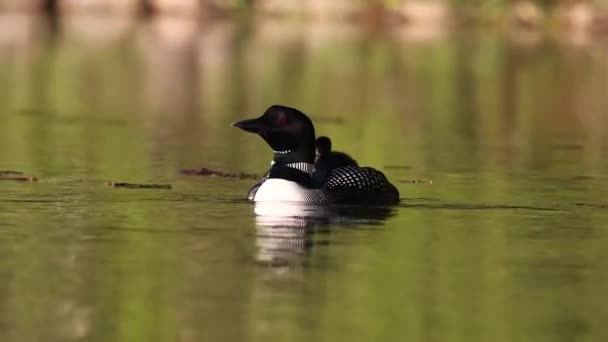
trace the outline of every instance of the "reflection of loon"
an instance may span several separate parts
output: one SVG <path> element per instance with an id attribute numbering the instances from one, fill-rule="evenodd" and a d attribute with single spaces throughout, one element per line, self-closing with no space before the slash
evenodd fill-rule
<path id="1" fill-rule="evenodd" d="M 276 105 L 269 107 L 261 117 L 237 122 L 233 125 L 246 131 L 259 134 L 274 150 L 274 156 L 271 168 L 262 179 L 249 191 L 248 198 L 256 202 L 295 202 L 321 204 L 394 204 L 399 202 L 399 191 L 388 181 L 382 172 L 369 167 L 359 167 L 355 165 L 339 165 L 325 170 L 329 175 L 323 177 L 321 182 L 315 182 L 315 133 L 313 124 L 307 116 L 296 109 Z"/>
<path id="2" fill-rule="evenodd" d="M 309 260 L 308 256 L 311 250 L 319 244 L 325 244 L 328 239 L 320 239 L 320 233 L 329 234 L 335 228 L 355 228 L 360 225 L 379 225 L 393 215 L 394 209 L 389 207 L 334 206 L 324 206 L 295 203 L 284 203 L 255 202 L 256 230 L 257 261 L 275 267 L 286 267 L 292 270 L 306 268 Z"/>

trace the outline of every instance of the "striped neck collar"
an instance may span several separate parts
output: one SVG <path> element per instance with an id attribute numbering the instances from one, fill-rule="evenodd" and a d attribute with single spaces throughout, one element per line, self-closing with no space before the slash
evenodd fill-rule
<path id="1" fill-rule="evenodd" d="M 303 172 L 308 174 L 311 177 L 314 170 L 314 164 L 306 162 L 292 162 L 294 163 L 289 163 L 285 164 L 285 166 L 296 169 Z M 271 166 L 275 164 L 275 160 L 271 161 Z"/>

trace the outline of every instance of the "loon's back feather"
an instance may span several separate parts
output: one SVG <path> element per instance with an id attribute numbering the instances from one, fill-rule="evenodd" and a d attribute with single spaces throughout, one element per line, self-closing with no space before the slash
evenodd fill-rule
<path id="1" fill-rule="evenodd" d="M 318 188 L 311 188 L 301 184 L 279 178 L 264 178 L 250 190 L 249 199 L 258 202 L 277 202 L 281 201 L 314 204 L 395 204 L 399 202 L 399 192 L 386 178 L 382 172 L 370 167 L 345 166 L 333 169 L 323 185 Z"/>
<path id="2" fill-rule="evenodd" d="M 335 203 L 344 204 L 395 204 L 399 202 L 399 191 L 390 183 L 382 172 L 370 167 L 344 166 L 333 170 L 323 187 L 323 189 L 332 194 L 331 198 Z"/>
<path id="3" fill-rule="evenodd" d="M 338 191 L 356 189 L 364 191 L 369 190 L 377 190 L 383 187 L 388 181 L 382 172 L 370 167 L 346 166 L 333 169 L 330 175 L 323 186 L 324 189 Z"/>

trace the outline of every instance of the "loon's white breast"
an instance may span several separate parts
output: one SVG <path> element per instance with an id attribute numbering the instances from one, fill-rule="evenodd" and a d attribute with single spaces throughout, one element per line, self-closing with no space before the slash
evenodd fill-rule
<path id="1" fill-rule="evenodd" d="M 254 196 L 253 201 L 258 202 L 306 202 L 307 194 L 313 190 L 307 188 L 301 185 L 296 182 L 277 178 L 271 178 L 262 183 Z"/>

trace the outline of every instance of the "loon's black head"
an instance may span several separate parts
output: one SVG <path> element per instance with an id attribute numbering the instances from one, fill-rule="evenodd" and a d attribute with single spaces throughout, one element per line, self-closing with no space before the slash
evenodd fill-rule
<path id="1" fill-rule="evenodd" d="M 315 158 L 315 136 L 314 127 L 311 121 L 305 114 L 294 108 L 278 105 L 273 105 L 266 110 L 263 115 L 257 118 L 244 120 L 233 123 L 233 126 L 237 127 L 249 132 L 256 133 L 262 137 L 270 146 L 274 152 L 274 161 L 278 163 L 287 163 L 302 162 L 313 163 Z"/>

